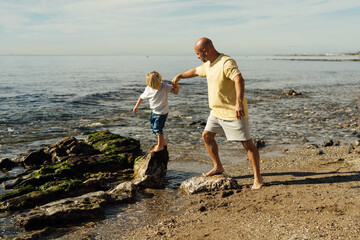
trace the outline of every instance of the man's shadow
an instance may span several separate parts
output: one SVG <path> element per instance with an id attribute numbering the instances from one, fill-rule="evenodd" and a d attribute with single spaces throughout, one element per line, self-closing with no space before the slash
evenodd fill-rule
<path id="1" fill-rule="evenodd" d="M 360 181 L 360 171 L 340 172 L 333 171 L 331 172 L 288 172 L 266 173 L 261 174 L 263 177 L 267 177 L 282 176 L 291 175 L 295 177 L 299 177 L 300 179 L 287 180 L 281 181 L 271 181 L 264 184 L 265 186 L 284 185 L 293 185 L 314 184 L 339 183 Z M 253 175 L 243 175 L 245 176 L 240 176 L 232 177 L 235 179 L 242 179 L 253 178 Z M 327 176 L 315 177 L 321 175 L 331 175 L 332 176 Z M 352 188 L 360 188 L 359 186 Z"/>

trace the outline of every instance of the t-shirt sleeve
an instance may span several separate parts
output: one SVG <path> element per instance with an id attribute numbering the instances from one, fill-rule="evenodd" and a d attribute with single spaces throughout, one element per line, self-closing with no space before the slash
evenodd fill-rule
<path id="1" fill-rule="evenodd" d="M 171 90 L 172 88 L 172 85 L 166 83 L 164 84 L 165 90 L 168 94 Z"/>
<path id="2" fill-rule="evenodd" d="M 201 77 L 206 77 L 205 64 L 201 64 L 203 65 L 196 67 L 196 74 L 200 76 Z"/>
<path id="3" fill-rule="evenodd" d="M 236 60 L 231 59 L 224 61 L 224 73 L 226 77 L 232 80 L 234 80 L 234 79 L 237 75 L 241 74 L 235 61 Z"/>
<path id="4" fill-rule="evenodd" d="M 148 100 L 150 98 L 149 93 L 149 87 L 147 86 L 144 91 L 140 96 L 140 98 L 144 100 Z"/>

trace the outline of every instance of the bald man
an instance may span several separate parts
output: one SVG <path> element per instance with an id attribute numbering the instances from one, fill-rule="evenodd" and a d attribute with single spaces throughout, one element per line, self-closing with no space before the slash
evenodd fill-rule
<path id="1" fill-rule="evenodd" d="M 223 173 L 224 169 L 220 160 L 215 135 L 220 134 L 225 135 L 229 141 L 240 141 L 246 150 L 254 171 L 254 181 L 252 189 L 260 189 L 263 184 L 263 179 L 260 173 L 260 169 L 259 162 L 260 158 L 259 153 L 250 136 L 247 103 L 244 95 L 245 85 L 244 80 L 235 61 L 230 57 L 220 53 L 216 50 L 211 40 L 207 38 L 200 38 L 196 43 L 194 49 L 197 56 L 204 63 L 198 67 L 190 69 L 177 75 L 171 82 L 176 85 L 182 78 L 192 78 L 198 76 L 207 78 L 209 106 L 211 110 L 205 129 L 202 135 L 206 148 L 214 164 L 214 168 L 202 176 L 207 177 Z"/>

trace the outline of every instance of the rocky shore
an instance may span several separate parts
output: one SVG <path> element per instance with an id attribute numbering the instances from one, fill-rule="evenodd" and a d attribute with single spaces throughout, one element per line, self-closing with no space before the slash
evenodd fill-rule
<path id="1" fill-rule="evenodd" d="M 139 141 L 106 131 L 90 134 L 85 141 L 79 141 L 73 137 L 67 137 L 45 148 L 37 150 L 14 159 L 1 159 L 0 166 L 2 170 L 9 170 L 20 165 L 25 171 L 11 177 L 4 177 L 0 179 L 3 187 L 6 191 L 0 194 L 0 213 L 5 213 L 12 217 L 15 225 L 22 230 L 16 235 L 10 235 L 0 236 L 0 238 L 11 239 L 35 239 L 53 234 L 90 221 L 97 221 L 105 218 L 105 209 L 107 205 L 129 203 L 134 202 L 136 191 L 143 188 L 159 188 L 163 186 L 169 158 L 167 150 L 156 153 L 149 152 L 146 154 L 142 152 Z"/>

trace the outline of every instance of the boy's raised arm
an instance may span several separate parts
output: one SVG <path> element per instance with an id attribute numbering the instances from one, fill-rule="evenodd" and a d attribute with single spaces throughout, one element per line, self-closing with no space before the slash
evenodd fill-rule
<path id="1" fill-rule="evenodd" d="M 173 84 L 173 86 L 170 92 L 174 94 L 178 94 L 180 89 L 180 87 L 178 83 L 174 83 L 176 84 Z"/>
<path id="2" fill-rule="evenodd" d="M 133 112 L 136 113 L 137 113 L 138 108 L 139 106 L 143 101 L 143 99 L 141 99 L 140 96 L 136 104 L 133 109 Z"/>

